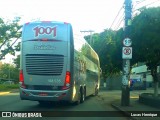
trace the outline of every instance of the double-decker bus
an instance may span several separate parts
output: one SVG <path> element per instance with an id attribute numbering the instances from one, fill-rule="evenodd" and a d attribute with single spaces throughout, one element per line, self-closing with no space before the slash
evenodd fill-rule
<path id="1" fill-rule="evenodd" d="M 86 96 L 94 94 L 97 95 L 99 90 L 100 82 L 100 67 L 99 58 L 95 51 L 91 47 L 85 40 L 84 38 L 79 35 L 74 34 L 71 23 L 62 22 L 44 21 L 39 22 L 32 22 L 24 24 L 22 31 L 21 53 L 20 60 L 20 76 L 19 74 L 20 80 L 19 79 L 20 87 L 20 96 L 21 100 L 26 100 L 37 101 L 41 104 L 48 102 L 55 101 L 67 101 L 73 103 L 80 103 L 84 102 Z"/>

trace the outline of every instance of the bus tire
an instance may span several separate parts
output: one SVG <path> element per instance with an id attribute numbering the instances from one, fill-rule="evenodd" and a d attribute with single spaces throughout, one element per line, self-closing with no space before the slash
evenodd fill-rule
<path id="1" fill-rule="evenodd" d="M 85 99 L 85 91 L 82 87 L 80 90 L 80 103 L 83 103 Z"/>
<path id="2" fill-rule="evenodd" d="M 95 90 L 95 94 L 93 95 L 97 96 L 99 91 L 96 85 Z"/>
<path id="3" fill-rule="evenodd" d="M 99 91 L 98 92 L 98 88 L 95 88 L 95 96 L 97 96 Z"/>

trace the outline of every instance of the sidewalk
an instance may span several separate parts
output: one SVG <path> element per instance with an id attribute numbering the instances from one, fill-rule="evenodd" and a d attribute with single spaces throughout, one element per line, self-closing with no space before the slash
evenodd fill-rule
<path id="1" fill-rule="evenodd" d="M 102 87 L 100 90 L 104 92 L 105 91 L 106 91 L 106 94 L 101 95 L 104 99 L 108 100 L 107 98 L 111 95 L 115 96 L 114 97 L 113 101 L 111 103 L 112 107 L 124 114 L 126 116 L 130 117 L 130 119 L 135 120 L 160 120 L 160 109 L 158 108 L 157 108 L 147 105 L 144 104 L 139 102 L 139 95 L 143 93 L 152 93 L 154 92 L 153 88 L 147 88 L 147 90 L 138 90 L 130 91 L 130 105 L 128 106 L 121 106 L 121 91 L 120 89 L 118 93 L 114 94 L 114 91 L 118 91 L 119 90 L 106 90 L 107 89 Z M 157 113 L 158 117 L 153 117 L 151 116 L 156 115 Z M 160 90 L 159 88 L 159 92 L 160 94 Z M 145 116 L 148 115 L 148 117 Z"/>
<path id="2" fill-rule="evenodd" d="M 130 98 L 130 105 L 128 106 L 121 106 L 121 100 L 119 100 L 113 101 L 112 106 L 113 107 L 129 117 L 131 117 L 132 120 L 160 120 L 160 113 L 160 109 L 156 108 L 146 105 L 145 105 L 141 103 L 139 103 L 138 98 Z M 156 113 L 159 117 L 153 117 L 151 117 L 155 115 L 156 116 Z M 145 117 L 148 115 L 150 117 Z"/>

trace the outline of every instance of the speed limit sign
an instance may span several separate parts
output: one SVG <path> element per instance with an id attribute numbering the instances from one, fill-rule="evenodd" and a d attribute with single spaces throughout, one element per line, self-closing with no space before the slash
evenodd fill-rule
<path id="1" fill-rule="evenodd" d="M 127 47 L 131 46 L 132 44 L 132 42 L 130 38 L 125 38 L 123 41 L 123 45 Z"/>

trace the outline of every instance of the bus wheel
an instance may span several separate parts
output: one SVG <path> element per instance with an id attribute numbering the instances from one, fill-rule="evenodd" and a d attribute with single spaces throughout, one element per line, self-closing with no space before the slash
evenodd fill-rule
<path id="1" fill-rule="evenodd" d="M 85 99 L 85 90 L 82 88 L 80 91 L 80 103 L 83 103 Z"/>
<path id="2" fill-rule="evenodd" d="M 96 85 L 95 92 L 95 96 L 97 96 L 99 91 L 98 90 L 97 86 Z"/>
<path id="3" fill-rule="evenodd" d="M 85 95 L 85 91 L 82 87 L 79 92 L 78 99 L 74 104 L 77 105 L 84 102 L 86 94 Z"/>

